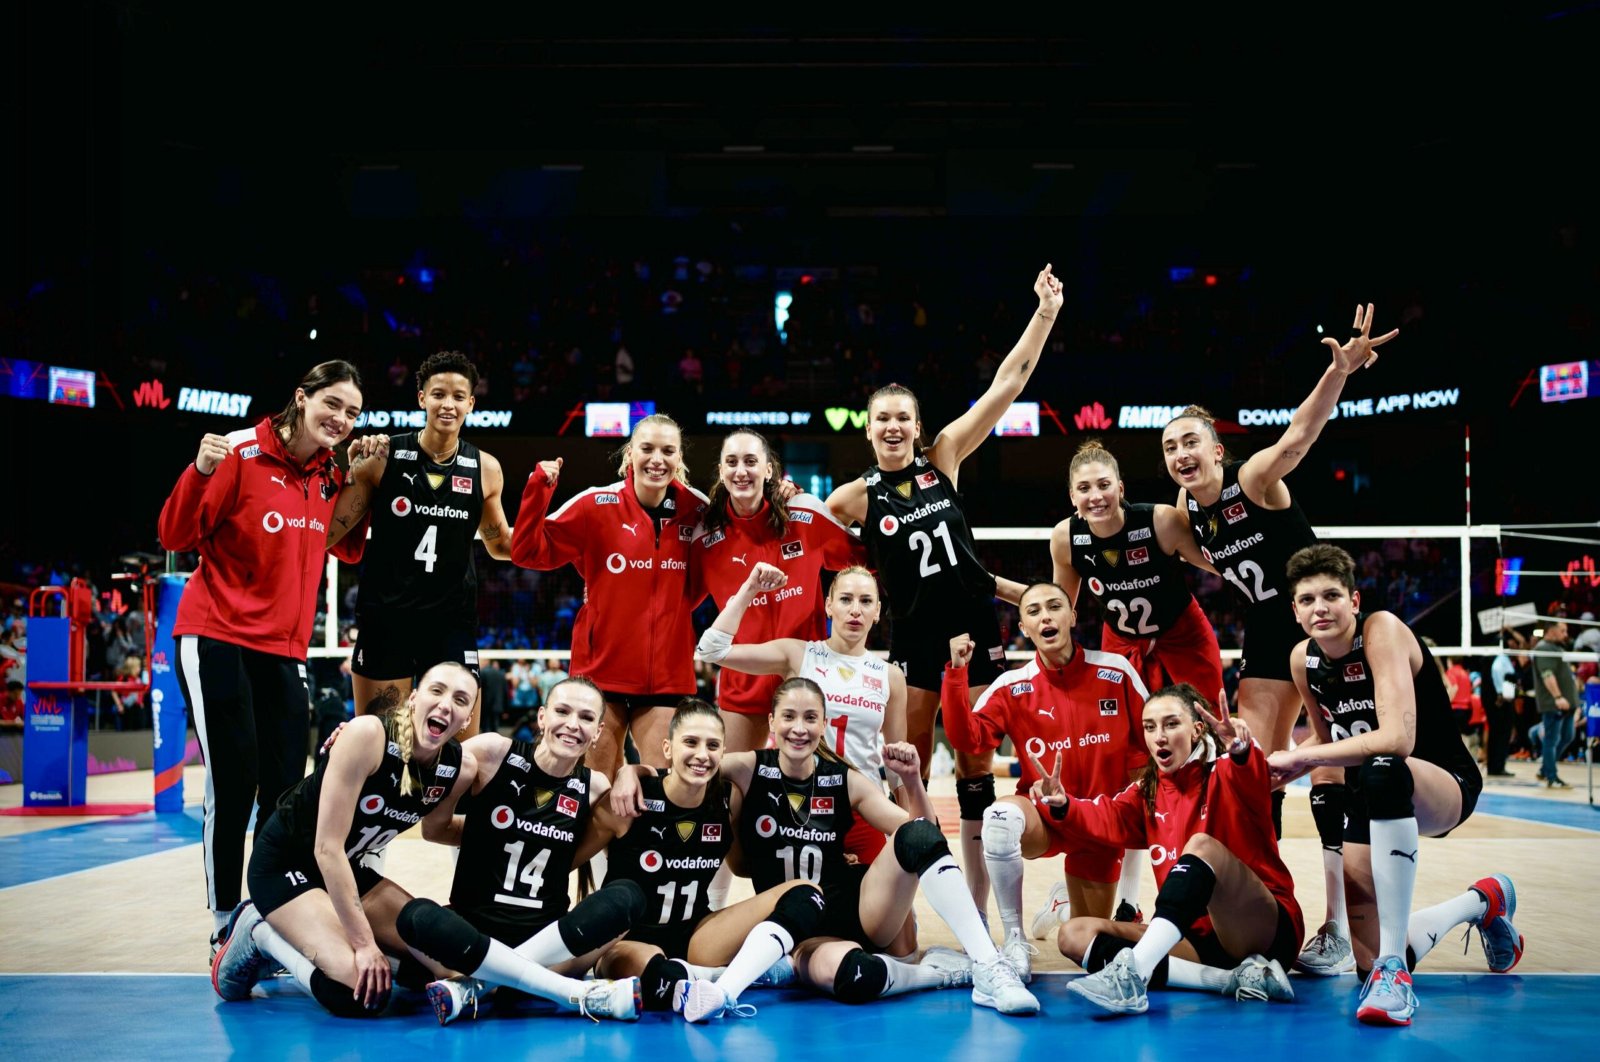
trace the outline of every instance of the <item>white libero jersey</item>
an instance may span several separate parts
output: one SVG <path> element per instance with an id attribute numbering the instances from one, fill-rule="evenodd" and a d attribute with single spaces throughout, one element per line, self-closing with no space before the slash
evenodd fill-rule
<path id="1" fill-rule="evenodd" d="M 834 652 L 825 641 L 808 641 L 798 676 L 813 679 L 823 690 L 830 733 L 825 738 L 829 747 L 852 766 L 878 780 L 883 765 L 880 736 L 889 696 L 889 662 L 871 653 L 854 657 Z"/>

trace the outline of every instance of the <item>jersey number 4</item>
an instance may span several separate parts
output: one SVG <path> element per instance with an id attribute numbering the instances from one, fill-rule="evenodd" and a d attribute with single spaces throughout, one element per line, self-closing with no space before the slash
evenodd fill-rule
<path id="1" fill-rule="evenodd" d="M 414 553 L 414 559 L 421 561 L 427 573 L 433 573 L 437 556 L 437 538 L 438 526 L 430 524 L 424 533 Z"/>
<path id="2" fill-rule="evenodd" d="M 940 538 L 943 542 L 948 562 L 953 568 L 958 562 L 948 528 L 943 520 L 933 529 L 932 537 L 926 532 L 919 530 L 912 533 L 908 538 L 908 547 L 914 551 L 920 549 L 922 553 L 918 572 L 923 578 L 930 577 L 943 569 L 938 562 L 933 560 L 933 537 Z"/>

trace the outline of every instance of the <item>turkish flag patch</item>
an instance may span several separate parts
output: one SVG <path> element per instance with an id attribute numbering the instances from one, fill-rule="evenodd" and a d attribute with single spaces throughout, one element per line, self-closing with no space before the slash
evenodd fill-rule
<path id="1" fill-rule="evenodd" d="M 557 810 L 561 813 L 570 817 L 577 817 L 579 813 L 579 804 L 577 800 L 570 796 L 562 795 L 557 799 Z"/>

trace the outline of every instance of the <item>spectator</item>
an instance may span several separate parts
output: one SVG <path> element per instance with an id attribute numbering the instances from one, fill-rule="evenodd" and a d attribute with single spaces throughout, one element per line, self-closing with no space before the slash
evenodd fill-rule
<path id="1" fill-rule="evenodd" d="M 514 662 L 508 677 L 511 694 L 512 707 L 521 712 L 537 708 L 541 702 L 538 688 L 535 683 L 536 673 L 535 666 L 527 659 L 520 659 Z"/>
<path id="2" fill-rule="evenodd" d="M 1558 620 L 1550 624 L 1535 647 L 1534 664 L 1536 679 L 1534 690 L 1541 717 L 1541 730 L 1539 738 L 1543 754 L 1543 766 L 1538 776 L 1551 789 L 1571 788 L 1559 775 L 1557 767 L 1562 753 L 1573 740 L 1574 728 L 1574 711 L 1578 701 L 1576 681 L 1571 666 L 1560 655 L 1569 637 L 1567 622 Z"/>
<path id="3" fill-rule="evenodd" d="M 538 688 L 540 704 L 547 703 L 550 692 L 555 686 L 566 680 L 569 676 L 562 662 L 558 659 L 552 659 L 546 663 L 543 671 L 539 673 L 536 680 Z"/>
<path id="4" fill-rule="evenodd" d="M 25 727 L 24 712 L 25 703 L 23 682 L 8 679 L 3 697 L 0 701 L 0 729 L 9 730 L 21 730 Z"/>
<path id="5" fill-rule="evenodd" d="M 481 710 L 480 733 L 497 733 L 502 719 L 506 718 L 508 681 L 506 672 L 495 659 L 484 661 L 479 672 L 481 695 Z"/>

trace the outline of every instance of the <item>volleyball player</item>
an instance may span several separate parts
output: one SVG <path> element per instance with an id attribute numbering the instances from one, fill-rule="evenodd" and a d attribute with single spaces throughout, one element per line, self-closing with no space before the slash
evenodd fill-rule
<path id="1" fill-rule="evenodd" d="M 1370 968 L 1358 1001 L 1357 1018 L 1366 1024 L 1409 1025 L 1418 1004 L 1410 972 L 1445 931 L 1463 923 L 1479 929 L 1489 970 L 1505 973 L 1521 959 L 1525 941 L 1512 924 L 1517 901 L 1512 881 L 1502 873 L 1482 878 L 1457 898 L 1413 914 L 1411 908 L 1421 836 L 1444 837 L 1472 814 L 1483 785 L 1477 764 L 1463 742 L 1430 650 L 1398 616 L 1383 611 L 1361 614 L 1353 560 L 1344 550 L 1327 543 L 1296 551 L 1286 570 L 1296 619 L 1309 638 L 1294 647 L 1290 666 L 1312 724 L 1312 737 L 1292 750 L 1274 752 L 1269 759 L 1275 783 L 1283 784 L 1317 767 L 1343 768 L 1350 797 L 1342 860 L 1357 962 Z"/>
<path id="2" fill-rule="evenodd" d="M 1294 996 L 1284 967 L 1298 952 L 1305 928 L 1290 875 L 1279 854 L 1266 797 L 1270 784 L 1266 758 L 1242 721 L 1231 719 L 1222 705 L 1216 718 L 1197 689 L 1183 682 L 1158 691 L 1145 702 L 1142 715 L 1143 742 L 1148 754 L 1141 779 L 1109 800 L 1070 797 L 1060 780 L 1062 757 L 1047 775 L 1038 757 L 1028 753 L 1040 778 L 1031 793 L 1068 834 L 1118 845 L 1148 845 L 1160 889 L 1149 926 L 1075 917 L 1057 933 L 1060 950 L 1090 973 L 1068 983 L 1068 989 L 1113 1014 L 1143 1013 L 1148 1007 L 1147 988 L 1168 986 L 1218 991 L 1243 999 L 1290 1001 Z"/>
<path id="3" fill-rule="evenodd" d="M 457 660 L 477 670 L 477 581 L 473 553 L 477 534 L 491 558 L 509 560 L 511 530 L 502 507 L 503 473 L 498 459 L 462 438 L 462 429 L 474 407 L 478 370 L 466 354 L 444 350 L 426 358 L 416 372 L 418 404 L 427 416 L 423 429 L 390 437 L 387 450 L 353 466 L 348 487 L 341 494 L 329 534 L 333 543 L 370 513 L 371 531 L 360 576 L 356 609 L 358 636 L 350 662 L 356 710 L 363 711 L 390 687 L 403 699 L 422 670 L 441 660 Z M 477 733 L 478 707 L 464 737 Z"/>
<path id="4" fill-rule="evenodd" d="M 1189 590 L 1183 562 L 1209 569 L 1181 513 L 1171 505 L 1127 503 L 1118 463 L 1098 439 L 1081 442 L 1069 465 L 1068 488 L 1075 512 L 1052 529 L 1051 548 L 1055 580 L 1075 607 L 1084 584 L 1100 604 L 1103 620 L 1100 650 L 1125 657 L 1140 671 L 1149 690 L 1175 682 L 1188 682 L 1217 704 L 1225 702 L 1220 652 L 1215 632 Z M 1137 922 L 1143 915 L 1137 910 L 1140 873 L 1146 862 L 1144 849 L 1129 849 L 1124 855 L 1115 918 Z"/>
<path id="5" fill-rule="evenodd" d="M 332 450 L 349 435 L 362 408 L 361 377 L 348 361 L 328 361 L 309 369 L 281 413 L 227 435 L 207 434 L 162 509 L 157 530 L 164 550 L 198 551 L 201 561 L 184 589 L 175 624 L 178 678 L 194 721 L 206 768 L 203 845 L 208 904 L 213 914 L 212 956 L 240 896 L 244 867 L 244 835 L 254 804 L 258 834 L 283 794 L 304 777 L 310 713 L 306 660 L 328 548 L 328 529 L 344 479 Z M 332 547 L 343 561 L 358 560 L 364 543 L 360 536 Z"/>
<path id="6" fill-rule="evenodd" d="M 622 1018 L 638 1015 L 638 983 L 624 978 L 605 986 L 580 979 L 644 913 L 646 898 L 633 881 L 611 882 L 569 910 L 568 879 L 594 814 L 609 788 L 607 780 L 583 764 L 583 756 L 596 739 L 605 707 L 601 692 L 590 680 L 576 676 L 555 684 L 538 713 L 538 743 L 516 741 L 493 732 L 478 735 L 463 746 L 476 763 L 470 799 L 452 824 L 459 851 L 447 910 L 430 900 L 416 900 L 401 927 L 408 944 L 447 968 L 479 970 L 493 938 L 521 960 L 518 987 L 562 1005 L 575 998 L 587 1012 Z M 491 985 L 482 976 L 460 976 L 431 982 L 426 990 L 442 1025 L 465 1013 L 476 1017 Z"/>
<path id="7" fill-rule="evenodd" d="M 1034 659 L 997 677 L 967 709 L 968 667 L 975 648 L 970 636 L 958 635 L 950 640 L 950 663 L 944 675 L 945 728 L 953 746 L 972 755 L 993 751 L 1009 736 L 1016 748 L 1041 758 L 1048 749 L 1065 752 L 1068 769 L 1066 791 L 1085 798 L 1117 793 L 1145 762 L 1138 728 L 1147 691 L 1136 669 L 1123 656 L 1075 647 L 1071 635 L 1074 614 L 1066 592 L 1051 582 L 1031 585 L 1021 598 L 1021 628 L 1036 648 Z M 1035 948 L 1024 939 L 1021 928 L 1023 859 L 1062 855 L 1072 912 L 1110 918 L 1124 846 L 1113 848 L 1065 836 L 1040 814 L 1027 792 L 1036 778 L 1032 762 L 1024 759 L 1015 794 L 1000 798 L 984 815 L 981 838 L 1004 931 L 1003 953 L 1026 979 Z"/>
<path id="8" fill-rule="evenodd" d="M 812 679 L 823 690 L 830 733 L 826 743 L 833 753 L 871 779 L 886 778 L 898 803 L 906 799 L 897 773 L 885 772 L 881 746 L 905 740 L 905 677 L 898 666 L 866 650 L 866 641 L 881 612 L 876 578 L 864 568 L 855 565 L 838 572 L 829 587 L 824 607 L 832 629 L 826 639 L 783 638 L 749 645 L 732 641 L 753 599 L 778 593 L 786 586 L 787 575 L 775 566 L 758 564 L 701 639 L 696 658 L 717 663 L 727 672 Z M 857 820 L 846 839 L 846 850 L 863 863 L 870 864 L 886 846 L 886 836 L 864 820 Z"/>
<path id="9" fill-rule="evenodd" d="M 547 571 L 571 563 L 584 581 L 584 599 L 572 631 L 572 674 L 588 677 L 604 692 L 607 709 L 602 731 L 587 761 L 599 773 L 611 778 L 620 762 L 624 735 L 630 728 L 641 757 L 661 767 L 673 703 L 696 690 L 691 613 L 694 603 L 687 594 L 689 545 L 707 498 L 687 485 L 680 427 L 663 413 L 640 419 L 620 455 L 619 482 L 582 491 L 547 516 L 563 460 L 543 461 L 527 480 L 512 539 L 512 561 L 523 567 Z"/>
<path id="10" fill-rule="evenodd" d="M 1289 425 L 1277 442 L 1243 462 L 1227 461 L 1211 415 L 1198 405 L 1186 408 L 1164 428 L 1162 444 L 1167 471 L 1179 487 L 1176 506 L 1186 517 L 1203 556 L 1226 580 L 1245 605 L 1244 645 L 1239 667 L 1238 712 L 1269 752 L 1286 749 L 1299 713 L 1299 697 L 1287 668 L 1289 652 L 1302 636 L 1285 601 L 1290 589 L 1282 574 L 1291 553 L 1316 541 L 1315 534 L 1283 479 L 1296 468 L 1331 417 L 1348 375 L 1377 362 L 1376 348 L 1398 336 L 1398 328 L 1372 338 L 1373 305 L 1356 306 L 1352 337 L 1343 343 L 1331 337 L 1322 340 L 1332 358 L 1317 385 L 1295 411 Z M 1343 827 L 1346 796 L 1336 772 L 1318 772 L 1312 776 L 1312 813 L 1323 847 L 1327 917 L 1296 965 L 1308 972 L 1327 975 L 1346 971 L 1353 966 L 1341 929 L 1348 922 L 1336 850 Z M 1272 792 L 1274 826 L 1281 837 L 1283 790 Z"/>
<path id="11" fill-rule="evenodd" d="M 781 592 L 760 595 L 746 602 L 743 618 L 733 636 L 736 644 L 765 642 L 776 638 L 814 640 L 826 636 L 823 611 L 817 599 L 823 569 L 837 571 L 863 562 L 865 549 L 817 497 L 802 492 L 785 500 L 778 463 L 767 440 L 755 431 L 740 428 L 724 437 L 719 455 L 718 474 L 690 556 L 690 597 L 697 601 L 707 593 L 723 609 L 759 563 L 782 569 L 788 580 Z M 733 670 L 718 672 L 716 703 L 727 718 L 727 751 L 746 751 L 765 746 L 772 694 L 781 680 L 775 675 Z"/>
<path id="12" fill-rule="evenodd" d="M 827 751 L 822 744 L 827 728 L 822 689 L 807 678 L 786 680 L 775 693 L 771 722 L 777 748 L 725 755 L 720 771 L 743 795 L 737 820 L 742 858 L 758 893 L 804 879 L 818 887 L 826 903 L 824 925 L 808 939 L 795 938 L 794 967 L 800 981 L 846 1002 L 862 1002 L 917 989 L 947 987 L 972 980 L 974 1002 L 1010 1014 L 1037 1013 L 1038 1003 L 991 941 L 962 882 L 947 875 L 957 867 L 933 817 L 914 747 L 906 743 L 885 747 L 885 766 L 899 775 L 921 817 L 914 819 L 886 798 L 881 787 Z M 942 952 L 914 964 L 884 953 L 905 926 L 918 886 L 964 947 L 971 962 Z M 738 983 L 729 988 L 726 976 L 715 981 L 699 977 L 681 993 L 685 1016 L 699 1021 L 737 1006 Z M 870 867 L 848 862 L 843 843 L 858 815 L 892 838 L 893 858 L 879 858 Z M 613 792 L 613 806 L 637 807 L 638 797 L 625 771 Z"/>
<path id="13" fill-rule="evenodd" d="M 894 383 L 879 389 L 869 399 L 867 435 L 876 461 L 862 476 L 835 489 L 827 505 L 844 524 L 860 523 L 873 568 L 881 578 L 893 620 L 890 655 L 907 675 L 907 734 L 924 765 L 929 763 L 946 646 L 950 637 L 966 631 L 979 645 L 970 673 L 973 699 L 1004 667 L 1004 647 L 992 599 L 998 595 L 1013 602 L 1023 587 L 1014 582 L 998 580 L 981 565 L 957 486 L 961 464 L 987 437 L 1030 378 L 1064 299 L 1061 285 L 1048 263 L 1032 285 L 1039 305 L 1013 348 L 996 368 L 992 382 L 975 403 L 924 446 L 918 399 L 909 389 Z M 990 756 L 975 758 L 956 752 L 962 859 L 969 890 L 980 909 L 987 903 L 988 883 L 983 861 L 981 825 L 984 810 L 995 800 Z"/>

